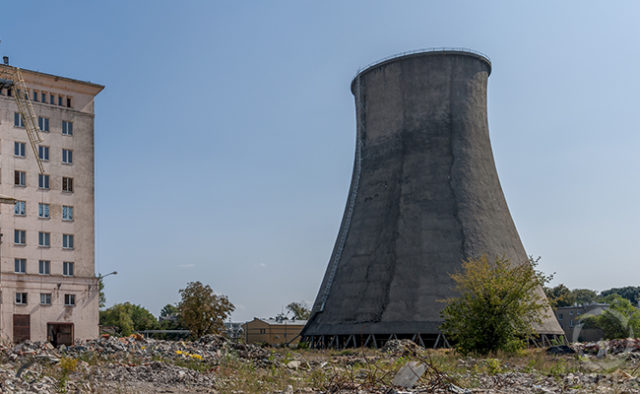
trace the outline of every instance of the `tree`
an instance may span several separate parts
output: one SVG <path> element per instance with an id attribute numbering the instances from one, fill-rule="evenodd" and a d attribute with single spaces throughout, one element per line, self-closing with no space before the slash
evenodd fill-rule
<path id="1" fill-rule="evenodd" d="M 597 293 L 595 291 L 588 289 L 573 289 L 572 292 L 576 304 L 581 305 L 586 305 L 591 304 L 597 301 L 598 297 Z"/>
<path id="2" fill-rule="evenodd" d="M 563 284 L 561 284 L 552 288 L 545 287 L 544 290 L 550 304 L 554 308 L 573 305 L 576 301 L 575 296 L 570 289 L 569 289 Z"/>
<path id="3" fill-rule="evenodd" d="M 235 308 L 224 295 L 219 296 L 215 294 L 210 286 L 197 281 L 188 283 L 186 288 L 179 290 L 182 299 L 178 305 L 181 319 L 185 327 L 191 331 L 192 336 L 196 337 L 200 337 L 207 334 L 224 332 L 224 321 L 227 317 Z"/>
<path id="4" fill-rule="evenodd" d="M 310 315 L 310 310 L 306 303 L 302 302 L 293 302 L 286 306 L 288 311 L 292 313 L 293 315 L 292 319 L 297 320 L 307 320 Z"/>
<path id="5" fill-rule="evenodd" d="M 525 346 L 527 337 L 533 334 L 533 324 L 541 322 L 541 315 L 545 306 L 545 299 L 536 292 L 538 286 L 550 280 L 551 276 L 545 276 L 535 270 L 538 260 L 531 259 L 520 264 L 512 264 L 508 259 L 498 258 L 491 262 L 484 256 L 479 258 L 463 261 L 462 272 L 450 275 L 454 281 L 459 296 L 445 300 L 447 304 L 442 313 L 444 320 L 442 330 L 454 343 L 455 348 L 465 355 L 470 352 L 484 354 L 500 350 L 514 351 Z"/>
<path id="6" fill-rule="evenodd" d="M 180 313 L 177 306 L 170 304 L 166 304 L 162 309 L 158 319 L 161 329 L 170 330 L 177 329 L 181 328 Z"/>
<path id="7" fill-rule="evenodd" d="M 106 310 L 100 312 L 100 324 L 107 326 L 115 326 L 118 330 L 121 336 L 130 336 L 133 332 L 152 329 L 156 328 L 158 323 L 154 316 L 148 310 L 141 306 L 127 302 L 114 305 Z"/>
<path id="8" fill-rule="evenodd" d="M 640 301 L 640 287 L 628 286 L 620 288 L 614 288 L 607 290 L 601 291 L 601 297 L 605 298 L 613 294 L 616 294 L 630 301 L 634 305 L 638 305 L 638 301 Z"/>
<path id="9" fill-rule="evenodd" d="M 640 310 L 633 306 L 629 300 L 617 294 L 611 294 L 603 300 L 610 306 L 597 315 L 588 315 L 581 318 L 584 323 L 584 328 L 590 328 L 595 327 L 603 330 L 605 338 L 610 339 L 636 337 L 640 332 Z"/>
<path id="10" fill-rule="evenodd" d="M 106 303 L 106 297 L 104 291 L 104 286 L 103 279 L 100 275 L 100 277 L 98 277 L 99 293 L 99 308 L 104 308 Z"/>

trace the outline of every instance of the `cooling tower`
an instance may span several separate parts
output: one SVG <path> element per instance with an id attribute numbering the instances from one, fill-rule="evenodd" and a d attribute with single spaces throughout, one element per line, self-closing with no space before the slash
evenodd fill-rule
<path id="1" fill-rule="evenodd" d="M 392 338 L 408 338 L 427 346 L 447 345 L 446 338 L 440 333 L 442 300 L 454 295 L 454 283 L 449 274 L 460 270 L 463 259 L 482 256 L 509 258 L 513 263 L 527 263 L 528 259 L 508 209 L 496 170 L 490 142 L 487 115 L 487 82 L 491 69 L 491 62 L 483 55 L 461 50 L 437 50 L 406 54 L 381 61 L 361 71 L 352 82 L 351 90 L 355 97 L 357 125 L 355 161 L 349 194 L 337 240 L 309 320 L 301 336 L 314 347 L 377 346 Z M 563 335 L 562 329 L 548 306 L 543 316 L 543 324 L 535 329 L 543 340 Z"/>

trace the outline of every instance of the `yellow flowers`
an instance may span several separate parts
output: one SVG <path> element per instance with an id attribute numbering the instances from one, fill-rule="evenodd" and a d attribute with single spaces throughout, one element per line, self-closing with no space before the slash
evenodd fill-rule
<path id="1" fill-rule="evenodd" d="M 184 355 L 185 357 L 189 357 L 193 359 L 202 360 L 203 358 L 201 355 L 197 354 L 193 354 L 186 352 L 184 352 L 180 350 L 176 350 L 176 354 L 179 355 Z"/>

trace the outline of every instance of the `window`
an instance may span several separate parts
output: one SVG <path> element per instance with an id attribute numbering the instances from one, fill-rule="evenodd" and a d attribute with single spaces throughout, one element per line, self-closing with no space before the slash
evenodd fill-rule
<path id="1" fill-rule="evenodd" d="M 58 96 L 58 104 L 59 106 L 63 106 L 63 98 L 62 96 Z"/>
<path id="2" fill-rule="evenodd" d="M 54 95 L 51 95 L 50 93 L 50 104 L 54 105 L 55 103 L 55 99 Z"/>
<path id="3" fill-rule="evenodd" d="M 38 210 L 38 217 L 44 219 L 49 219 L 50 217 L 50 205 L 47 203 L 39 203 Z"/>
<path id="4" fill-rule="evenodd" d="M 41 95 L 41 101 L 42 103 L 46 103 L 46 95 L 47 97 L 46 93 L 42 92 Z"/>
<path id="5" fill-rule="evenodd" d="M 63 177 L 62 180 L 62 190 L 66 192 L 73 192 L 73 178 L 67 177 Z"/>
<path id="6" fill-rule="evenodd" d="M 50 261 L 48 260 L 39 260 L 39 274 L 44 275 L 50 275 Z"/>
<path id="7" fill-rule="evenodd" d="M 15 258 L 14 261 L 14 272 L 17 273 L 25 273 L 26 271 L 26 259 L 20 258 Z"/>
<path id="8" fill-rule="evenodd" d="M 66 106 L 69 108 L 71 108 L 71 98 L 69 97 L 68 96 L 66 100 L 67 104 Z"/>
<path id="9" fill-rule="evenodd" d="M 73 135 L 73 122 L 69 121 L 64 121 L 63 119 L 62 124 L 62 134 L 65 135 Z"/>
<path id="10" fill-rule="evenodd" d="M 38 146 L 38 152 L 39 158 L 43 161 L 48 161 L 49 159 L 49 147 L 47 146 Z"/>
<path id="11" fill-rule="evenodd" d="M 72 164 L 73 159 L 72 156 L 72 150 L 66 149 L 62 149 L 62 162 L 65 164 Z"/>
<path id="12" fill-rule="evenodd" d="M 63 204 L 62 211 L 62 220 L 65 221 L 73 221 L 73 206 L 64 206 Z"/>
<path id="13" fill-rule="evenodd" d="M 14 231 L 14 243 L 18 245 L 25 245 L 26 243 L 26 231 L 17 229 L 15 230 Z"/>
<path id="14" fill-rule="evenodd" d="M 25 127 L 24 124 L 23 119 L 21 114 L 17 112 L 15 112 L 14 115 L 14 126 L 23 128 Z"/>
<path id="15" fill-rule="evenodd" d="M 561 313 L 559 313 L 558 318 L 558 320 L 563 320 L 563 314 Z"/>
<path id="16" fill-rule="evenodd" d="M 569 315 L 572 316 L 573 316 L 573 311 L 569 311 Z"/>
<path id="17" fill-rule="evenodd" d="M 73 294 L 65 294 L 64 297 L 64 302 L 65 306 L 75 306 L 75 295 Z"/>
<path id="18" fill-rule="evenodd" d="M 26 305 L 27 303 L 27 293 L 25 292 L 16 292 L 16 304 L 21 305 Z"/>
<path id="19" fill-rule="evenodd" d="M 72 262 L 63 262 L 63 275 L 66 276 L 74 276 L 74 263 Z"/>
<path id="20" fill-rule="evenodd" d="M 264 334 L 266 333 L 266 329 L 262 328 L 260 329 L 259 330 L 259 334 Z"/>
<path id="21" fill-rule="evenodd" d="M 574 327 L 574 322 L 575 321 L 571 320 L 570 321 L 569 327 Z"/>
<path id="22" fill-rule="evenodd" d="M 23 171 L 15 171 L 14 174 L 14 181 L 16 186 L 26 186 L 26 173 Z"/>
<path id="23" fill-rule="evenodd" d="M 14 156 L 19 157 L 25 157 L 26 155 L 26 144 L 23 142 L 14 142 Z"/>
<path id="24" fill-rule="evenodd" d="M 38 100 L 38 93 L 34 91 L 33 94 L 33 101 L 37 102 Z"/>
<path id="25" fill-rule="evenodd" d="M 71 234 L 63 234 L 63 249 L 73 249 L 74 247 L 74 236 Z"/>
<path id="26" fill-rule="evenodd" d="M 40 293 L 40 304 L 43 305 L 51 305 L 51 293 Z"/>
<path id="27" fill-rule="evenodd" d="M 49 118 L 42 117 L 38 117 L 38 124 L 41 131 L 45 132 L 49 132 Z"/>
<path id="28" fill-rule="evenodd" d="M 42 189 L 49 189 L 50 187 L 50 176 L 47 174 L 39 174 L 38 177 L 39 177 L 38 184 L 39 188 Z"/>
<path id="29" fill-rule="evenodd" d="M 14 208 L 14 214 L 18 216 L 25 216 L 26 214 L 26 202 L 24 201 L 16 201 Z"/>
<path id="30" fill-rule="evenodd" d="M 48 232 L 39 232 L 38 243 L 39 247 L 50 247 L 50 233 Z"/>

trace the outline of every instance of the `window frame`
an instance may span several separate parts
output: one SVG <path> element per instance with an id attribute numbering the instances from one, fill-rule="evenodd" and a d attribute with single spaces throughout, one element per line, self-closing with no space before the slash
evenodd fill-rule
<path id="1" fill-rule="evenodd" d="M 18 305 L 28 305 L 28 293 L 26 292 L 16 292 L 15 300 L 15 304 Z"/>
<path id="2" fill-rule="evenodd" d="M 39 116 L 38 119 L 38 125 L 41 132 L 46 132 L 46 133 L 50 132 L 50 119 L 47 117 Z"/>
<path id="3" fill-rule="evenodd" d="M 62 191 L 68 193 L 73 193 L 73 178 L 71 177 L 62 177 Z"/>
<path id="4" fill-rule="evenodd" d="M 26 143 L 24 142 L 18 141 L 14 141 L 14 157 L 19 158 L 26 158 Z"/>
<path id="5" fill-rule="evenodd" d="M 45 306 L 51 306 L 52 304 L 52 293 L 40 293 L 40 305 Z M 43 302 L 43 298 L 44 296 L 44 301 L 46 302 Z"/>
<path id="6" fill-rule="evenodd" d="M 62 163 L 68 165 L 72 165 L 73 163 L 73 150 L 71 149 L 62 148 Z"/>
<path id="7" fill-rule="evenodd" d="M 50 147 L 45 145 L 38 145 L 38 156 L 42 162 L 43 161 L 48 162 L 50 159 Z"/>
<path id="8" fill-rule="evenodd" d="M 26 270 L 27 260 L 26 258 L 14 258 L 14 273 L 19 274 L 26 274 Z"/>
<path id="9" fill-rule="evenodd" d="M 51 268 L 50 270 L 51 265 L 51 261 L 49 260 L 39 260 L 38 267 L 38 271 L 39 275 L 51 275 Z"/>
<path id="10" fill-rule="evenodd" d="M 26 187 L 26 171 L 16 170 L 14 170 L 14 186 L 22 187 Z M 15 181 L 17 180 L 18 182 Z"/>
<path id="11" fill-rule="evenodd" d="M 50 248 L 51 244 L 50 241 L 51 237 L 51 233 L 49 232 L 39 231 L 38 234 L 38 247 L 43 248 Z"/>
<path id="12" fill-rule="evenodd" d="M 40 174 L 39 172 L 38 177 L 38 189 L 43 190 L 50 190 L 50 175 L 48 174 Z"/>
<path id="13" fill-rule="evenodd" d="M 38 218 L 41 219 L 50 219 L 50 204 L 48 203 L 38 203 Z M 46 211 L 46 216 L 45 213 L 45 209 Z"/>
<path id="14" fill-rule="evenodd" d="M 65 293 L 64 296 L 64 306 L 67 307 L 72 307 L 76 306 L 76 296 L 75 294 Z"/>
<path id="15" fill-rule="evenodd" d="M 63 276 L 66 276 L 71 277 L 75 276 L 75 263 L 70 261 L 64 261 L 63 264 Z"/>
<path id="16" fill-rule="evenodd" d="M 74 234 L 63 234 L 62 241 L 62 248 L 66 250 L 73 250 L 74 248 Z"/>
<path id="17" fill-rule="evenodd" d="M 20 229 L 14 229 L 14 245 L 18 245 L 22 246 L 26 245 L 26 230 Z M 22 242 L 17 242 L 20 241 Z"/>
<path id="18" fill-rule="evenodd" d="M 70 205 L 63 205 L 62 208 L 62 221 L 74 221 L 74 207 Z"/>
<path id="19" fill-rule="evenodd" d="M 26 201 L 20 200 L 16 200 L 16 202 L 14 205 L 14 216 L 26 216 Z M 20 211 L 18 208 L 20 205 L 22 209 Z"/>
<path id="20" fill-rule="evenodd" d="M 21 128 L 25 128 L 24 121 L 24 120 L 21 113 L 19 112 L 14 112 L 14 127 Z"/>
<path id="21" fill-rule="evenodd" d="M 68 121 L 62 120 L 62 135 L 72 136 L 73 134 L 73 121 Z"/>

